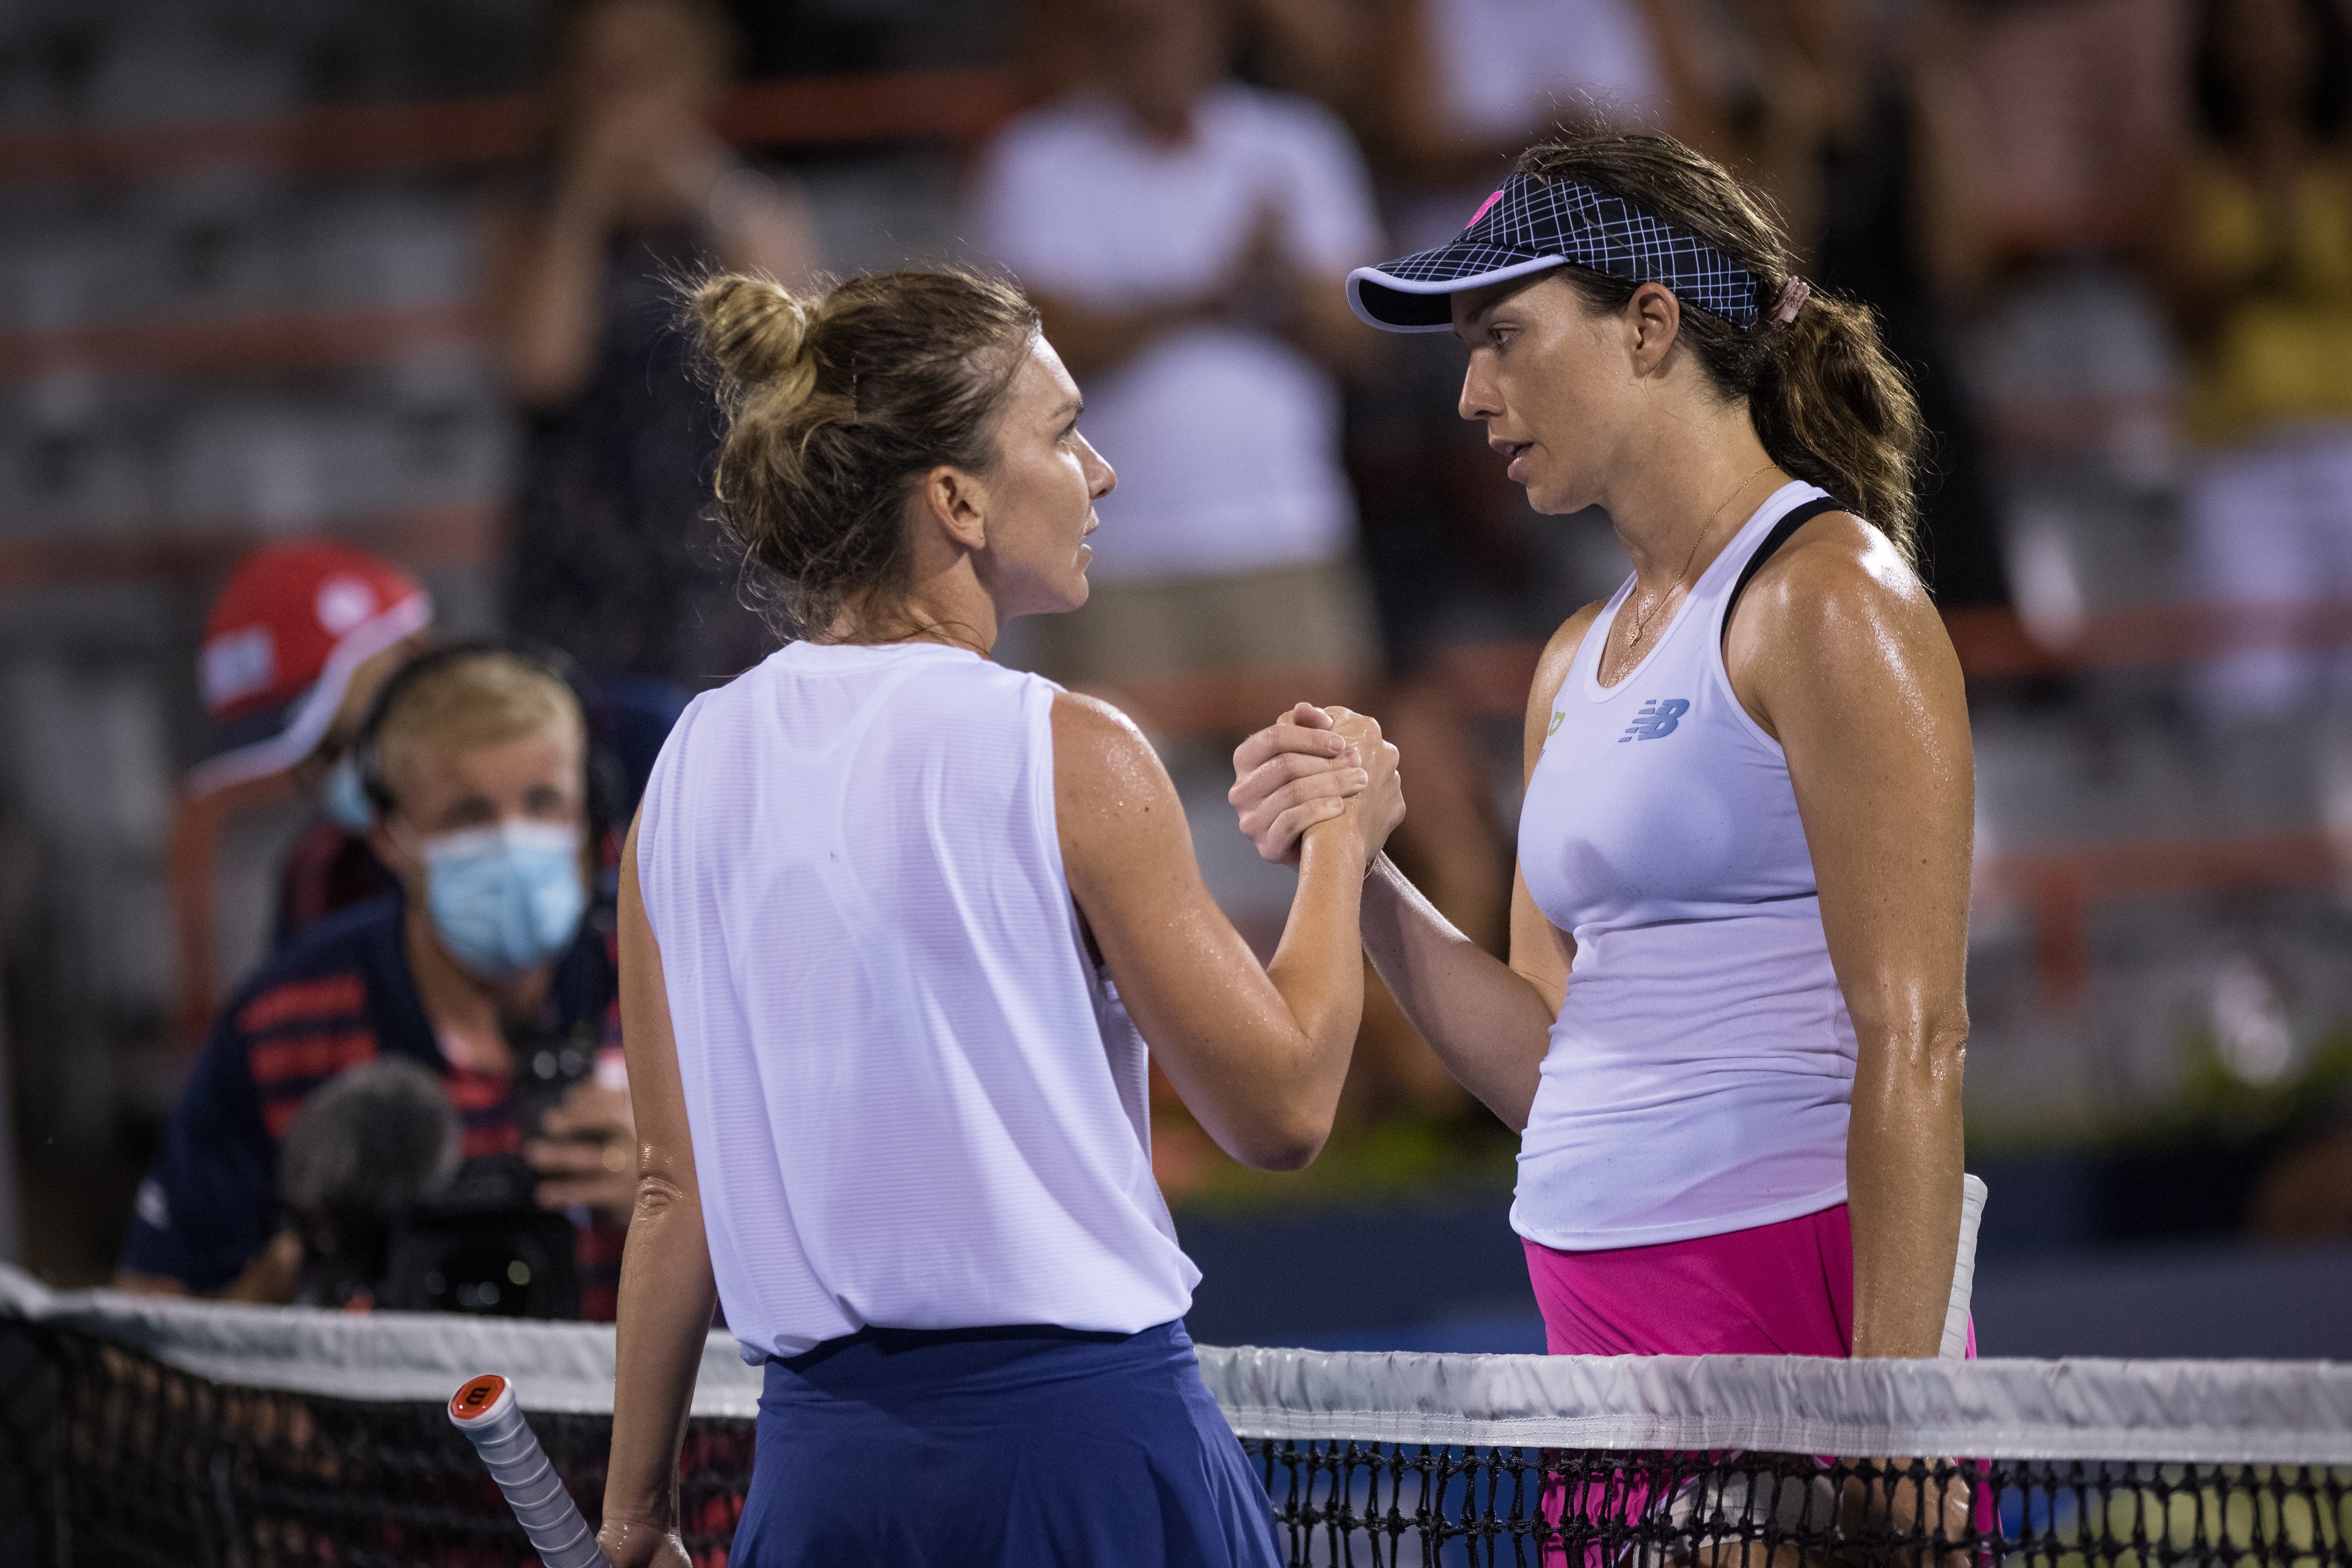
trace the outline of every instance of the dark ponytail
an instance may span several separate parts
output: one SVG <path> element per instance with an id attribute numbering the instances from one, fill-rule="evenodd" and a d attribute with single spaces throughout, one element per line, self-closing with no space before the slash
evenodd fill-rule
<path id="1" fill-rule="evenodd" d="M 1925 430 L 1910 386 L 1882 343 L 1874 317 L 1866 307 L 1815 290 L 1788 324 L 1778 321 L 1776 307 L 1796 265 L 1785 234 L 1762 204 L 1721 166 L 1668 137 L 1599 131 L 1532 146 L 1518 161 L 1518 172 L 1548 180 L 1571 179 L 1621 198 L 1667 224 L 1704 239 L 1759 279 L 1760 314 L 1752 329 L 1743 329 L 1704 309 L 1685 306 L 1679 333 L 1722 396 L 1745 402 L 1767 454 L 1787 473 L 1818 486 L 1879 528 L 1908 560 L 1917 561 L 1915 482 Z M 1639 284 L 1570 266 L 1557 272 L 1596 309 L 1616 311 L 1629 300 Z"/>

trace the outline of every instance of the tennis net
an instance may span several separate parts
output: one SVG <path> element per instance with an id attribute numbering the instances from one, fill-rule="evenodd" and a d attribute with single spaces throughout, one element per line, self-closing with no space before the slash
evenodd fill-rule
<path id="1" fill-rule="evenodd" d="M 1546 1358 L 1203 1348 L 1203 1372 L 1274 1500 L 1282 1545 L 1294 1563 L 1557 1563 L 1577 1568 L 1904 1563 L 1949 1567 L 2272 1563 L 2352 1566 L 2352 1367 L 2323 1364 L 2049 1362 L 1841 1362 L 1789 1358 Z M 483 1568 L 534 1562 L 514 1520 L 442 1404 L 470 1374 L 505 1373 L 583 1512 L 596 1518 L 610 1421 L 612 1331 L 596 1326 L 233 1307 L 49 1291 L 0 1269 L 0 1561 L 61 1564 L 429 1565 Z M 759 1377 L 715 1334 L 704 1359 L 680 1480 L 688 1540 L 698 1563 L 720 1565 L 751 1471 Z"/>

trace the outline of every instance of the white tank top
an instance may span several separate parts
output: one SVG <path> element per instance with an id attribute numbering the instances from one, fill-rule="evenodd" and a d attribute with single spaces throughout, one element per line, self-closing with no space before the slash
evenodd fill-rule
<path id="1" fill-rule="evenodd" d="M 1722 1233 L 1800 1217 L 1843 1202 L 1856 1037 L 1826 948 L 1809 849 L 1781 748 L 1742 709 L 1727 675 L 1721 645 L 1727 602 L 1745 564 L 1784 515 L 1825 493 L 1793 482 L 1769 497 L 1709 567 L 1641 662 L 1614 687 L 1599 685 L 1596 664 L 1633 580 L 1622 586 L 1587 633 L 1554 703 L 1549 733 L 1529 782 L 1518 832 L 1522 873 L 1534 902 L 1577 946 L 1565 1003 L 1553 1027 L 1521 1152 L 1512 1225 L 1521 1235 L 1560 1250 L 1620 1249 Z"/>
<path id="2" fill-rule="evenodd" d="M 1049 683 L 940 644 L 836 646 L 795 643 L 686 708 L 651 773 L 637 835 L 643 902 L 661 952 L 713 1267 L 725 1315 L 750 1361 L 790 1355 L 868 1325 L 932 1329 L 1026 1323 L 1129 1333 L 1182 1316 L 1200 1274 L 1181 1250 L 1150 1165 L 1146 1051 L 1108 982 L 1087 961 L 1057 841 Z"/>

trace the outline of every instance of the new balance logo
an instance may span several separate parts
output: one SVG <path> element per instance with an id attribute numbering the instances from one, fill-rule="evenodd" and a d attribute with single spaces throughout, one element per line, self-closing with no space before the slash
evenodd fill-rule
<path id="1" fill-rule="evenodd" d="M 1680 718 L 1688 711 L 1690 704 L 1685 698 L 1652 699 L 1641 708 L 1634 722 L 1620 738 L 1620 743 L 1660 738 L 1672 733 L 1676 729 Z"/>

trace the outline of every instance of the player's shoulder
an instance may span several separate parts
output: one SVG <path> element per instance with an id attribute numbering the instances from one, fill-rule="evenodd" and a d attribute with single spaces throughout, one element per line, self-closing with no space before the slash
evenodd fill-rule
<path id="1" fill-rule="evenodd" d="M 1783 547 L 1758 567 L 1736 612 L 1752 623 L 1800 633 L 1827 632 L 1859 619 L 1869 622 L 1935 619 L 1932 600 L 1906 553 L 1888 533 L 1854 512 L 1842 509 L 1825 512 L 1807 520 Z"/>
<path id="2" fill-rule="evenodd" d="M 1051 720 L 1058 759 L 1066 753 L 1076 761 L 1087 758 L 1108 760 L 1128 757 L 1139 747 L 1150 752 L 1150 742 L 1135 721 L 1118 707 L 1101 697 L 1052 686 Z"/>
<path id="3" fill-rule="evenodd" d="M 1943 622 L 1906 551 L 1888 534 L 1853 512 L 1840 510 L 1809 520 L 1780 551 L 1758 569 L 1727 627 L 1722 655 L 1745 700 L 1768 709 L 1784 695 L 1782 682 L 1800 681 L 1806 689 L 1859 693 L 1908 689 L 1918 680 L 1956 691 L 1961 679 L 1958 657 Z"/>
<path id="4" fill-rule="evenodd" d="M 1094 817 L 1110 818 L 1156 810 L 1173 791 L 1168 775 L 1149 738 L 1131 717 L 1103 698 L 1055 689 L 1051 716 L 1055 788 L 1066 810 L 1074 808 Z"/>

